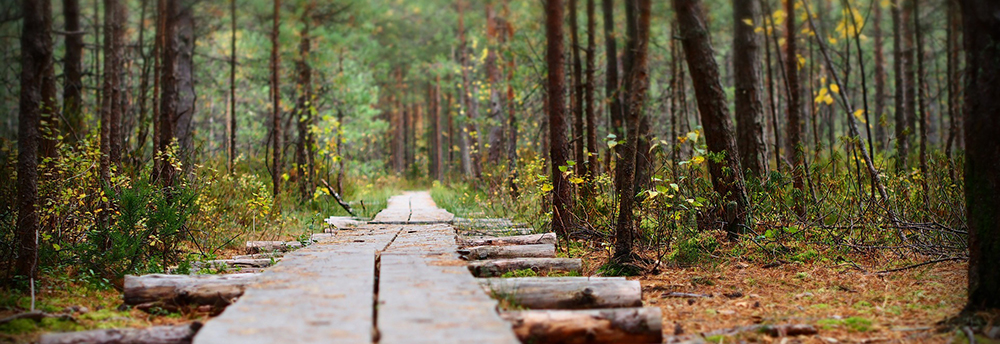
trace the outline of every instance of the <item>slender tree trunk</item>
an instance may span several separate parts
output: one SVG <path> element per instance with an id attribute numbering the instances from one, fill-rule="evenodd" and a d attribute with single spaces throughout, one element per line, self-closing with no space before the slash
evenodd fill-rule
<path id="1" fill-rule="evenodd" d="M 433 133 L 432 142 L 433 152 L 432 150 L 434 164 L 433 168 L 434 172 L 434 178 L 439 181 L 444 182 L 444 168 L 442 146 L 442 134 L 441 121 L 440 117 L 442 112 L 441 105 L 441 86 L 440 76 L 435 76 L 435 83 L 433 89 L 433 106 L 429 117 L 432 122 L 433 128 Z"/>
<path id="2" fill-rule="evenodd" d="M 547 46 L 546 55 L 548 71 L 548 87 L 547 91 L 549 102 L 548 111 L 550 139 L 551 181 L 553 186 L 552 195 L 553 214 L 552 223 L 553 231 L 565 239 L 573 225 L 571 210 L 573 206 L 573 201 L 571 197 L 571 187 L 565 174 L 562 170 L 567 166 L 568 152 L 566 137 L 567 128 L 564 111 L 565 105 L 563 96 L 564 86 L 563 29 L 564 7 L 561 0 L 546 0 L 545 6 Z"/>
<path id="3" fill-rule="evenodd" d="M 50 21 L 46 19 L 46 9 L 49 0 L 21 0 L 22 27 L 20 44 L 21 48 L 21 67 L 19 101 L 18 136 L 17 195 L 18 213 L 16 226 L 19 245 L 15 265 L 17 274 L 34 279 L 37 273 L 38 234 L 39 216 L 37 209 L 38 189 L 38 151 L 41 138 L 39 131 L 42 108 L 42 85 L 45 72 L 53 62 L 52 43 Z"/>
<path id="4" fill-rule="evenodd" d="M 1000 308 L 1000 272 L 995 262 L 1000 261 L 1000 162 L 1000 153 L 996 141 L 1000 134 L 1000 100 L 995 89 L 1000 76 L 1000 20 L 996 15 L 1000 10 L 1000 2 L 984 0 L 961 0 L 966 60 L 964 117 L 965 141 L 965 196 L 967 208 L 969 252 L 968 276 L 969 284 L 967 310 L 971 311 Z"/>
<path id="5" fill-rule="evenodd" d="M 902 46 L 901 58 L 903 77 L 904 117 L 905 123 L 904 136 L 900 138 L 907 141 L 903 143 L 907 148 L 905 156 L 901 154 L 902 166 L 904 168 L 908 166 L 907 162 L 913 136 L 916 134 L 916 88 L 914 54 L 914 29 L 912 25 L 913 8 L 915 0 L 901 0 L 902 4 L 902 10 L 900 19 Z"/>
<path id="6" fill-rule="evenodd" d="M 571 107 L 574 120 L 573 133 L 573 143 L 576 176 L 583 177 L 588 174 L 585 162 L 584 149 L 585 144 L 584 121 L 584 85 L 580 44 L 578 37 L 578 27 L 577 12 L 578 8 L 576 0 L 569 0 L 570 43 L 570 47 L 572 55 L 572 77 L 573 89 L 571 98 L 572 102 Z"/>
<path id="7" fill-rule="evenodd" d="M 190 0 L 178 0 L 179 3 L 170 17 L 175 21 L 174 26 L 174 35 L 171 39 L 171 45 L 176 45 L 176 64 L 176 78 L 177 104 L 176 111 L 171 118 L 174 136 L 178 144 L 177 158 L 182 162 L 183 170 L 189 173 L 193 165 L 190 157 L 193 152 L 193 139 L 191 133 L 191 125 L 195 108 L 194 72 L 193 57 L 195 44 L 193 7 L 196 1 Z"/>
<path id="8" fill-rule="evenodd" d="M 152 118 L 153 130 L 152 142 L 153 160 L 153 179 L 158 181 L 161 168 L 161 159 L 160 132 L 162 100 L 161 93 L 161 84 L 162 80 L 161 76 L 163 69 L 162 63 L 166 17 L 164 14 L 166 10 L 166 0 L 156 0 L 156 15 L 153 54 L 154 66 L 152 110 L 153 114 Z"/>
<path id="9" fill-rule="evenodd" d="M 879 0 L 873 0 L 873 19 L 874 55 L 875 73 L 874 77 L 875 83 L 875 105 L 874 114 L 876 130 L 876 140 L 878 143 L 878 148 L 884 151 L 888 149 L 888 120 L 885 113 L 886 99 L 886 78 L 885 61 L 883 49 L 883 35 L 881 27 L 882 17 L 882 7 Z"/>
<path id="10" fill-rule="evenodd" d="M 919 134 L 919 167 L 921 174 L 921 183 L 923 198 L 924 209 L 929 211 L 930 203 L 928 181 L 927 150 L 928 128 L 929 124 L 926 106 L 927 101 L 924 62 L 924 56 L 922 32 L 920 24 L 919 0 L 913 0 L 913 24 L 915 32 L 916 45 L 917 79 L 918 98 Z"/>
<path id="11" fill-rule="evenodd" d="M 794 1 L 786 1 L 785 12 L 789 14 L 786 19 L 786 50 L 785 67 L 788 90 L 787 127 L 789 136 L 788 147 L 790 151 L 788 152 L 793 168 L 793 185 L 798 191 L 794 201 L 794 212 L 802 219 L 805 215 L 804 159 L 803 144 L 801 137 L 801 97 L 798 68 L 798 63 L 795 34 L 798 30 L 795 22 Z"/>
<path id="12" fill-rule="evenodd" d="M 465 120 L 465 127 L 460 131 L 461 139 L 461 160 L 462 168 L 466 176 L 470 177 L 478 175 L 476 167 L 478 164 L 472 151 L 476 149 L 476 141 L 473 135 L 475 131 L 473 112 L 471 108 L 472 98 L 472 91 L 469 73 L 471 66 L 469 62 L 464 22 L 464 0 L 457 0 L 456 4 L 458 15 L 458 33 L 459 37 L 458 58 L 461 69 L 462 81 L 462 86 L 459 100 Z"/>
<path id="13" fill-rule="evenodd" d="M 65 21 L 65 29 L 68 33 L 65 37 L 65 52 L 63 64 L 64 81 L 63 98 L 63 114 L 64 120 L 63 131 L 66 135 L 66 139 L 72 142 L 79 141 L 86 132 L 85 123 L 82 113 L 82 58 L 84 45 L 83 40 L 83 33 L 80 23 L 80 9 L 79 0 L 63 0 L 63 9 Z"/>
<path id="14" fill-rule="evenodd" d="M 313 121 L 312 70 L 309 59 L 311 47 L 310 30 L 311 20 L 310 16 L 314 3 L 310 2 L 302 9 L 302 18 L 303 28 L 300 34 L 299 55 L 296 62 L 296 67 L 298 74 L 298 86 L 299 98 L 296 105 L 297 119 L 296 123 L 297 135 L 296 150 L 295 154 L 300 196 L 304 199 L 310 199 L 313 193 L 311 182 L 312 168 L 309 155 L 309 129 Z"/>
<path id="15" fill-rule="evenodd" d="M 633 245 L 637 235 L 634 225 L 635 186 L 634 174 L 638 157 L 637 151 L 640 128 L 648 89 L 648 53 L 651 4 L 651 0 L 628 0 L 625 5 L 635 11 L 636 20 L 627 22 L 629 26 L 635 26 L 633 35 L 628 39 L 635 42 L 634 50 L 630 51 L 630 66 L 626 75 L 629 77 L 627 117 L 628 130 L 627 139 L 619 165 L 622 183 L 618 193 L 619 201 L 619 211 L 615 228 L 615 244 L 614 261 L 620 264 L 629 262 L 634 259 Z"/>
<path id="16" fill-rule="evenodd" d="M 625 139 L 625 134 L 623 130 L 624 110 L 621 102 L 618 63 L 618 56 L 614 22 L 614 5 L 612 0 L 602 0 L 602 8 L 605 44 L 606 65 L 605 84 L 605 98 L 609 103 L 607 107 L 609 113 L 610 123 L 610 133 L 615 136 L 614 140 L 621 142 Z M 617 163 L 621 158 L 623 145 L 619 144 L 615 149 L 614 159 Z M 614 182 L 616 191 L 621 188 L 619 175 L 616 171 Z"/>
<path id="17" fill-rule="evenodd" d="M 40 143 L 39 154 L 44 158 L 56 158 L 56 153 L 57 137 L 60 135 L 59 130 L 61 126 L 60 111 L 58 108 L 54 57 L 50 57 L 47 61 L 42 78 L 41 94 L 42 100 L 42 107 L 40 127 Z M 42 1 L 44 15 L 45 25 L 48 29 L 49 40 L 51 41 L 52 13 L 50 0 Z M 50 42 L 50 51 L 52 48 Z"/>
<path id="18" fill-rule="evenodd" d="M 276 198 L 281 192 L 282 171 L 282 153 L 283 145 L 282 141 L 283 135 L 280 118 L 281 117 L 279 77 L 280 73 L 279 54 L 280 14 L 280 6 L 281 0 L 273 0 L 273 24 L 271 38 L 271 86 L 272 116 L 271 120 L 272 124 L 271 136 L 272 150 L 272 159 L 271 166 L 273 193 Z"/>
<path id="19" fill-rule="evenodd" d="M 759 46 L 759 36 L 754 32 L 759 20 L 759 3 L 751 0 L 733 0 L 733 22 L 734 28 L 733 41 L 735 93 L 735 111 L 737 126 L 737 144 L 741 160 L 741 166 L 749 171 L 758 178 L 766 171 L 766 160 L 763 135 L 763 105 L 761 101 L 761 78 Z"/>
<path id="20" fill-rule="evenodd" d="M 488 140 L 487 159 L 489 165 L 497 167 L 504 152 L 503 141 L 503 110 L 501 95 L 501 88 L 499 82 L 500 78 L 500 68 L 498 58 L 500 31 L 500 19 L 497 17 L 496 12 L 491 3 L 486 3 L 487 30 L 486 34 L 487 42 L 487 56 L 486 61 L 487 79 L 489 84 L 490 98 L 490 107 L 488 116 L 495 125 L 490 128 Z"/>
<path id="21" fill-rule="evenodd" d="M 960 32 L 960 10 L 958 9 L 957 0 L 947 0 L 948 21 L 947 36 L 947 81 L 948 103 L 949 131 L 945 149 L 946 155 L 951 162 L 952 160 L 952 148 L 957 137 L 961 141 L 959 132 L 962 120 L 960 120 L 961 112 L 960 108 L 961 100 L 959 89 L 961 82 L 960 74 L 958 70 L 959 63 L 959 50 L 961 49 L 958 36 Z M 952 172 L 952 179 L 955 179 Z"/>
<path id="22" fill-rule="evenodd" d="M 904 90 L 906 86 L 903 76 L 903 54 L 901 38 L 901 11 L 900 7 L 903 0 L 893 0 L 892 5 L 891 13 L 893 28 L 893 69 L 895 89 L 894 92 L 894 130 L 896 154 L 896 169 L 901 170 L 905 168 L 909 149 L 909 142 L 906 135 L 906 128 Z"/>
<path id="23" fill-rule="evenodd" d="M 507 97 L 506 101 L 508 113 L 508 134 L 507 147 L 508 151 L 507 155 L 508 169 L 510 176 L 508 182 L 510 192 L 513 197 L 517 198 L 519 194 L 518 187 L 515 181 L 518 179 L 517 163 L 518 155 L 517 150 L 518 130 L 518 126 L 515 109 L 515 96 L 513 84 L 515 67 L 515 57 L 510 45 L 513 40 L 514 29 L 512 23 L 509 18 L 511 18 L 508 0 L 503 0 L 503 17 L 508 19 L 505 21 L 506 25 L 504 31 L 504 48 L 506 52 L 507 60 L 507 75 L 506 79 L 507 93 Z"/>
<path id="24" fill-rule="evenodd" d="M 780 135 L 780 123 L 777 116 L 777 107 L 775 99 L 774 82 L 774 74 L 772 69 L 771 50 L 771 35 L 766 34 L 768 30 L 774 30 L 775 27 L 770 14 L 763 16 L 765 27 L 765 48 L 768 95 L 768 102 L 770 111 L 771 123 L 771 128 L 774 135 L 774 142 L 773 146 L 775 161 L 775 168 L 778 172 L 782 172 L 781 149 L 782 141 Z M 777 46 L 777 42 L 774 42 L 775 46 Z M 769 0 L 760 0 L 764 2 Z"/>
<path id="25" fill-rule="evenodd" d="M 679 24 L 681 37 L 703 124 L 708 151 L 717 154 L 723 154 L 721 161 L 706 158 L 715 191 L 723 198 L 724 229 L 732 235 L 743 231 L 751 221 L 750 211 L 733 130 L 730 123 L 726 98 L 719 80 L 718 66 L 715 61 L 714 54 L 703 15 L 703 8 L 700 0 L 673 0 L 674 6 Z"/>
<path id="26" fill-rule="evenodd" d="M 595 38 L 596 33 L 595 16 L 595 0 L 586 0 L 587 26 L 587 46 L 586 69 L 585 99 L 586 105 L 585 111 L 586 121 L 587 169 L 588 174 L 586 178 L 591 181 L 595 175 L 600 174 L 600 169 L 598 163 L 598 154 L 595 106 L 595 94 L 594 96 L 596 82 L 595 77 L 595 57 L 596 53 Z"/>
<path id="27" fill-rule="evenodd" d="M 229 126 L 227 142 L 227 165 L 230 173 L 235 173 L 236 139 L 237 126 L 236 119 L 236 82 L 235 78 L 237 61 L 236 48 L 237 41 L 236 34 L 237 17 L 236 16 L 236 0 L 230 0 L 231 34 L 230 73 L 230 80 Z"/>

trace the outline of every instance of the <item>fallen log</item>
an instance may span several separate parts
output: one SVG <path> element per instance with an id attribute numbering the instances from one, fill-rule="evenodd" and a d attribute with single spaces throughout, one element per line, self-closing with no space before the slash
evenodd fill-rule
<path id="1" fill-rule="evenodd" d="M 489 246 L 481 246 L 459 249 L 457 252 L 462 255 L 462 258 L 468 260 L 477 260 L 503 258 L 553 258 L 556 256 L 555 251 L 555 246 L 551 244 L 534 244 L 532 245 Z"/>
<path id="2" fill-rule="evenodd" d="M 140 276 L 127 275 L 124 279 L 124 302 L 129 305 L 135 305 L 141 309 L 147 309 L 155 307 L 168 308 L 174 308 L 185 305 L 209 305 L 215 310 L 223 309 L 244 293 L 248 285 L 256 281 L 258 275 L 249 273 L 244 274 L 214 275 L 169 275 L 155 274 Z"/>
<path id="3" fill-rule="evenodd" d="M 582 269 L 582 262 L 580 259 L 562 258 L 517 258 L 513 259 L 500 259 L 473 261 L 468 264 L 468 268 L 473 275 L 477 277 L 495 277 L 500 276 L 504 273 L 519 270 L 530 269 L 538 273 L 545 273 L 553 271 L 578 272 Z"/>
<path id="4" fill-rule="evenodd" d="M 201 322 L 194 322 L 190 324 L 163 326 L 156 326 L 145 328 L 133 328 L 111 329 L 43 334 L 39 340 L 40 344 L 66 344 L 89 343 L 112 344 L 137 344 L 141 343 L 160 344 L 184 344 L 191 343 L 195 335 L 202 326 Z"/>
<path id="5" fill-rule="evenodd" d="M 493 246 L 512 245 L 550 244 L 557 244 L 557 239 L 555 233 L 549 232 L 550 233 L 522 235 L 503 237 L 484 237 L 458 238 L 459 245 L 465 247 L 495 245 Z"/>
<path id="6" fill-rule="evenodd" d="M 567 344 L 584 343 L 661 343 L 663 336 L 660 309 L 655 307 L 629 308 L 586 310 L 543 310 L 506 312 L 501 314 L 502 318 L 510 322 L 516 335 L 522 343 L 563 343 Z"/>
<path id="7" fill-rule="evenodd" d="M 266 268 L 281 260 L 279 258 L 254 258 L 250 259 L 235 259 L 217 260 L 199 261 L 191 262 L 192 267 L 203 268 L 209 268 L 226 269 L 231 267 L 234 268 Z"/>
<path id="8" fill-rule="evenodd" d="M 340 206 L 352 216 L 357 217 L 353 210 L 348 203 L 343 200 L 340 194 L 335 191 L 325 179 L 320 179 L 321 182 L 325 187 L 330 195 L 335 198 L 335 199 Z"/>
<path id="9" fill-rule="evenodd" d="M 641 288 L 639 281 L 631 281 L 620 278 L 578 277 L 547 278 L 542 277 L 528 277 L 524 278 L 493 278 L 479 279 L 480 284 L 496 298 L 505 300 L 519 306 L 531 309 L 581 309 L 604 308 L 642 307 Z"/>
<path id="10" fill-rule="evenodd" d="M 241 259 L 271 259 L 269 258 L 279 259 L 284 256 L 284 252 L 263 252 L 259 253 L 244 255 L 237 255 L 232 257 L 232 259 L 240 260 Z"/>
<path id="11" fill-rule="evenodd" d="M 297 241 L 248 241 L 245 246 L 248 254 L 252 254 L 264 252 L 272 252 L 276 251 L 281 252 L 285 252 L 302 247 L 301 243 Z"/>
<path id="12" fill-rule="evenodd" d="M 335 232 L 339 230 L 351 230 L 355 229 L 359 226 L 366 224 L 366 222 L 357 220 L 355 217 L 347 216 L 331 216 L 323 221 L 329 226 L 324 232 L 331 233 Z"/>
<path id="13" fill-rule="evenodd" d="M 457 232 L 466 236 L 476 236 L 499 237 L 518 236 L 535 234 L 535 230 L 533 228 L 525 227 L 509 227 L 511 228 L 487 229 L 470 229 L 456 228 Z"/>

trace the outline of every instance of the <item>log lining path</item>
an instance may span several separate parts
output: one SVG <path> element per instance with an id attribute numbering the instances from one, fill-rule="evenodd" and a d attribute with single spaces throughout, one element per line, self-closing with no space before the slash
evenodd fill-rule
<path id="1" fill-rule="evenodd" d="M 219 316 L 207 322 L 194 338 L 196 344 L 223 343 L 444 343 L 520 343 L 508 323 L 497 314 L 497 302 L 484 292 L 457 253 L 456 233 L 450 224 L 454 215 L 436 207 L 428 192 L 409 192 L 390 198 L 386 208 L 369 223 L 351 231 L 343 231 L 325 236 L 320 242 L 286 255 L 279 264 L 264 271 L 236 303 L 232 304 Z"/>

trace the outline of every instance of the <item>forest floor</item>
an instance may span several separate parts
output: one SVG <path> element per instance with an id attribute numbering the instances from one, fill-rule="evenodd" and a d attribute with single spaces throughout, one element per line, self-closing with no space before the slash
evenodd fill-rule
<path id="1" fill-rule="evenodd" d="M 967 338 L 962 333 L 949 331 L 939 333 L 938 324 L 960 312 L 966 301 L 967 275 L 966 263 L 948 262 L 887 274 L 864 273 L 848 265 L 829 266 L 818 263 L 789 263 L 771 267 L 735 261 L 727 261 L 717 264 L 665 270 L 658 274 L 640 277 L 645 305 L 657 306 L 662 310 L 666 335 L 673 335 L 678 339 L 701 337 L 710 342 L 757 341 L 769 342 L 772 338 L 754 331 L 732 331 L 737 328 L 759 324 L 785 325 L 796 324 L 814 325 L 820 331 L 815 336 L 798 338 L 806 342 L 950 342 Z M 699 294 L 707 297 L 687 297 L 672 293 Z M 1000 314 L 986 315 L 995 318 Z"/>
<path id="2" fill-rule="evenodd" d="M 835 264 L 827 261 L 766 264 L 729 258 L 716 258 L 711 261 L 690 266 L 660 268 L 659 273 L 629 278 L 641 281 L 646 306 L 658 306 L 663 312 L 663 326 L 666 338 L 678 341 L 690 340 L 727 343 L 740 341 L 783 342 L 788 338 L 773 338 L 755 331 L 735 330 L 758 324 L 807 324 L 820 330 L 817 335 L 796 337 L 800 342 L 835 343 L 911 342 L 965 342 L 967 337 L 960 331 L 952 329 L 938 330 L 941 322 L 959 313 L 966 300 L 967 264 L 963 262 L 943 262 L 886 274 L 865 272 L 848 263 Z M 40 322 L 23 319 L 0 325 L 0 342 L 32 342 L 43 332 L 123 327 L 139 327 L 207 320 L 211 315 L 192 308 L 178 313 L 149 314 L 122 306 L 121 295 L 117 290 L 95 288 L 85 280 L 66 277 L 74 274 L 62 272 L 43 274 L 43 279 L 38 283 L 37 308 L 51 314 L 65 314 L 60 318 L 47 318 Z M 0 319 L 25 311 L 30 305 L 30 295 L 5 291 L 0 296 Z M 585 260 L 585 275 L 593 275 L 607 259 L 606 254 L 598 250 L 573 252 Z M 1000 323 L 1000 312 L 981 315 L 993 323 Z M 979 342 L 990 342 L 978 336 Z"/>

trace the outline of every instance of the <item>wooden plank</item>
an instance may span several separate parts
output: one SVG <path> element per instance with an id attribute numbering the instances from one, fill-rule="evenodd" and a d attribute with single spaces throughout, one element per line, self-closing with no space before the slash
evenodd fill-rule
<path id="1" fill-rule="evenodd" d="M 460 246 L 481 246 L 492 245 L 496 246 L 509 245 L 549 244 L 557 244 L 557 239 L 555 233 L 550 232 L 548 233 L 523 235 L 500 237 L 485 236 L 469 237 L 459 237 L 458 241 Z"/>
<path id="2" fill-rule="evenodd" d="M 105 329 L 86 331 L 43 334 L 39 340 L 40 344 L 52 344 L 89 343 L 93 344 L 130 343 L 184 344 L 191 343 L 192 338 L 202 326 L 198 321 L 190 324 L 157 326 L 142 328 Z"/>
<path id="3" fill-rule="evenodd" d="M 478 285 L 473 277 L 466 271 L 463 263 L 452 254 L 430 255 L 399 254 L 386 252 L 381 255 L 378 315 L 378 325 L 380 333 L 379 344 L 412 343 L 519 343 L 509 325 L 501 319 L 495 310 L 497 304 Z"/>
<path id="4" fill-rule="evenodd" d="M 603 308 L 642 307 L 641 288 L 639 281 L 631 281 L 623 279 L 609 279 L 582 277 L 567 277 L 551 279 L 544 278 L 499 278 L 479 279 L 480 284 L 489 290 L 494 298 L 502 299 L 519 306 L 531 309 L 580 309 Z"/>
<path id="5" fill-rule="evenodd" d="M 536 272 L 549 272 L 553 271 L 574 272 L 579 272 L 582 268 L 582 262 L 580 259 L 568 258 L 516 258 L 512 259 L 498 259 L 475 261 L 469 262 L 468 268 L 475 277 L 493 277 L 500 276 L 504 273 L 517 270 L 531 269 Z"/>
<path id="6" fill-rule="evenodd" d="M 526 258 L 530 257 L 537 258 L 554 258 L 556 255 L 555 250 L 555 246 L 551 244 L 534 244 L 530 245 L 487 246 L 471 247 L 457 250 L 465 260 L 475 260 L 505 258 Z"/>

